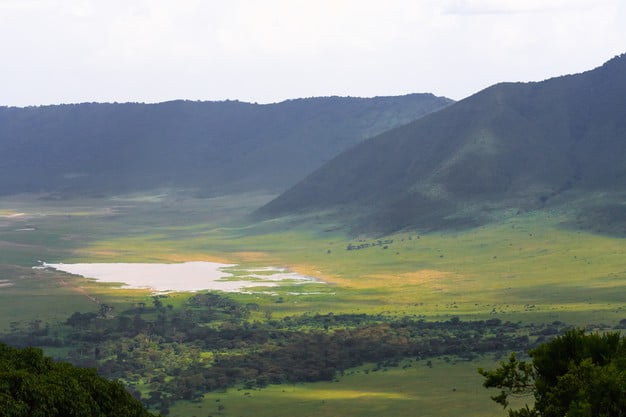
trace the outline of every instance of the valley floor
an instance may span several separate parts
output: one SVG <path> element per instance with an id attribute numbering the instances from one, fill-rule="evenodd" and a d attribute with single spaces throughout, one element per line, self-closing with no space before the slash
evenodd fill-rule
<path id="1" fill-rule="evenodd" d="M 375 366 L 370 364 L 353 370 L 335 382 L 324 382 L 292 385 L 286 384 L 276 385 L 258 390 L 232 389 L 225 392 L 207 394 L 201 402 L 181 402 L 171 410 L 171 416 L 203 416 L 207 415 L 253 417 L 294 416 L 310 417 L 353 416 L 357 417 L 396 416 L 453 417 L 461 415 L 469 417 L 490 417 L 504 414 L 502 408 L 488 399 L 493 393 L 482 388 L 482 378 L 476 371 L 478 367 L 493 367 L 495 359 L 491 356 L 468 362 L 446 357 L 431 361 L 415 361 L 407 362 L 398 367 L 381 369 L 374 372 Z M 525 400 L 519 400 L 521 406 Z"/>
<path id="2" fill-rule="evenodd" d="M 159 194 L 88 200 L 50 201 L 31 196 L 0 199 L 0 333 L 37 326 L 54 326 L 76 312 L 97 312 L 104 303 L 119 312 L 154 302 L 148 290 L 128 290 L 55 271 L 31 269 L 41 261 L 52 263 L 125 262 L 177 262 L 202 260 L 238 264 L 243 268 L 280 267 L 320 279 L 323 283 L 289 284 L 228 295 L 242 305 L 258 305 L 250 320 L 264 321 L 305 314 L 348 313 L 441 320 L 459 317 L 463 320 L 498 318 L 504 322 L 541 323 L 561 322 L 590 329 L 615 327 L 626 317 L 626 239 L 573 229 L 566 212 L 508 214 L 487 225 L 468 230 L 424 234 L 413 231 L 382 237 L 346 236 L 337 225 L 327 224 L 316 215 L 255 223 L 246 215 L 273 196 L 261 194 L 199 199 L 183 195 Z M 409 366 L 364 373 L 371 365 L 347 372 L 338 381 L 290 385 L 274 385 L 261 389 L 207 393 L 201 402 L 179 402 L 171 408 L 171 415 L 184 417 L 214 415 L 234 416 L 259 415 L 413 415 L 417 409 L 424 416 L 466 415 L 481 416 L 502 414 L 482 386 L 475 368 L 495 363 L 493 357 L 484 357 L 475 362 L 435 359 L 430 367 L 417 360 Z M 191 294 L 170 294 L 167 300 L 174 310 L 184 305 Z M 50 351 L 62 357 L 63 350 Z"/>

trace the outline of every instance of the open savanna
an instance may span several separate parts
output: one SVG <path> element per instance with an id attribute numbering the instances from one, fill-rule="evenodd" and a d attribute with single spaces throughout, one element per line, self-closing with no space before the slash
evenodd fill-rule
<path id="1" fill-rule="evenodd" d="M 232 218 L 238 218 L 250 209 L 248 203 L 257 206 L 268 199 L 264 196 L 252 196 L 195 200 L 187 200 L 184 208 L 177 207 L 177 198 L 162 194 L 134 195 L 104 199 L 88 199 L 56 200 L 34 195 L 0 198 L 0 330 L 7 330 L 12 322 L 25 324 L 33 320 L 40 320 L 44 323 L 64 319 L 76 311 L 95 311 L 102 302 L 111 305 L 119 311 L 138 303 L 151 301 L 149 291 L 120 289 L 109 284 L 100 284 L 88 279 L 54 271 L 31 269 L 42 261 L 66 261 L 74 257 L 83 248 L 100 239 L 121 238 L 145 234 L 161 226 L 179 225 L 184 229 L 189 222 L 207 221 L 227 221 Z M 169 303 L 174 304 L 186 297 L 171 295 Z M 194 255 L 180 253 L 180 260 L 194 260 Z M 143 254 L 142 259 L 156 261 L 159 257 L 151 258 L 149 254 Z M 113 252 L 108 260 L 113 262 L 117 261 Z M 201 258 L 206 259 L 207 254 L 200 254 Z M 177 255 L 171 254 L 173 261 Z"/>
<path id="2" fill-rule="evenodd" d="M 453 316 L 472 317 L 496 317 L 514 321 L 565 321 L 573 324 L 614 323 L 626 317 L 626 239 L 567 228 L 567 212 L 510 214 L 481 227 L 457 231 L 423 233 L 412 231 L 382 237 L 348 236 L 332 225 L 323 224 L 313 216 L 254 223 L 245 215 L 270 197 L 261 194 L 205 199 L 174 197 L 164 194 L 62 202 L 34 200 L 2 202 L 0 210 L 24 214 L 0 220 L 2 279 L 17 279 L 7 268 L 31 268 L 39 260 L 51 262 L 177 262 L 197 260 L 220 261 L 251 267 L 279 266 L 320 279 L 320 284 L 286 285 L 249 294 L 233 295 L 238 300 L 259 303 L 278 317 L 298 313 L 353 312 L 396 315 L 413 314 L 435 319 Z M 48 272 L 48 276 L 64 276 L 71 288 L 65 288 L 56 280 L 50 280 L 51 289 L 79 297 L 85 307 L 90 295 L 114 304 L 148 296 L 146 291 L 117 290 L 84 279 Z M 23 310 L 29 310 L 28 283 L 19 299 Z M 3 293 L 16 292 L 20 285 L 1 287 Z"/>
<path id="3" fill-rule="evenodd" d="M 348 416 L 365 417 L 417 415 L 427 417 L 450 417 L 462 415 L 470 417 L 490 417 L 504 414 L 500 406 L 489 400 L 489 396 L 495 394 L 482 388 L 482 378 L 477 371 L 478 367 L 493 368 L 495 359 L 491 356 L 471 361 L 457 361 L 453 358 L 438 359 L 430 361 L 421 360 L 417 361 L 409 360 L 403 362 L 399 367 L 381 368 L 371 364 L 350 370 L 333 382 L 274 385 L 261 389 L 230 389 L 224 392 L 206 394 L 201 402 L 181 402 L 171 409 L 171 416 L 190 417 L 194 416 L 257 417 L 291 416 L 314 417 Z"/>
<path id="4" fill-rule="evenodd" d="M 230 294 L 236 301 L 258 303 L 262 309 L 252 313 L 251 321 L 308 313 L 365 313 L 397 316 L 416 315 L 432 321 L 455 316 L 467 319 L 499 318 L 504 321 L 547 322 L 558 320 L 578 326 L 613 325 L 626 317 L 626 239 L 572 229 L 568 212 L 507 214 L 484 226 L 465 230 L 427 233 L 408 231 L 384 237 L 348 236 L 338 225 L 326 224 L 313 215 L 255 223 L 247 214 L 272 196 L 248 195 L 203 199 L 166 194 L 57 201 L 24 198 L 0 199 L 0 329 L 5 332 L 13 326 L 27 327 L 35 319 L 47 324 L 63 320 L 76 311 L 96 311 L 103 302 L 121 311 L 141 303 L 151 304 L 150 291 L 122 289 L 56 271 L 31 269 L 40 262 L 178 262 L 200 260 L 236 263 L 245 268 L 276 266 L 315 277 L 321 282 L 259 289 L 251 294 Z M 432 369 L 423 361 L 413 361 L 410 366 L 375 370 L 375 364 L 348 371 L 335 382 L 277 385 L 257 390 L 231 389 L 207 394 L 201 402 L 181 402 L 172 407 L 170 415 L 184 417 L 213 415 L 236 416 L 317 416 L 352 415 L 493 416 L 503 412 L 490 400 L 475 369 L 495 366 L 492 356 L 474 362 L 434 359 Z M 189 294 L 170 294 L 167 303 L 177 306 L 185 302 Z"/>

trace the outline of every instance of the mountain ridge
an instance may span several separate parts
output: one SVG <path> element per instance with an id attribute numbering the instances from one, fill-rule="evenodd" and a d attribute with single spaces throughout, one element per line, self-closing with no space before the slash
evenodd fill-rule
<path id="1" fill-rule="evenodd" d="M 592 70 L 530 83 L 499 83 L 425 117 L 372 138 L 342 153 L 255 213 L 263 218 L 316 210 L 335 210 L 340 218 L 342 212 L 356 219 L 353 223 L 354 230 L 388 233 L 406 228 L 437 229 L 482 223 L 481 205 L 486 212 L 493 208 L 512 209 L 538 209 L 566 192 L 622 191 L 626 173 L 626 55 L 621 55 Z"/>
<path id="2" fill-rule="evenodd" d="M 272 104 L 257 104 L 234 101 L 211 102 L 173 101 L 152 104 L 134 103 L 90 103 L 24 107 L 1 107 L 0 115 L 0 194 L 27 192 L 58 192 L 68 194 L 97 193 L 113 193 L 167 186 L 197 188 L 207 193 L 226 193 L 260 189 L 283 190 L 347 147 L 396 125 L 406 123 L 449 104 L 451 100 L 426 93 L 399 96 L 368 98 L 327 97 L 291 100 Z"/>

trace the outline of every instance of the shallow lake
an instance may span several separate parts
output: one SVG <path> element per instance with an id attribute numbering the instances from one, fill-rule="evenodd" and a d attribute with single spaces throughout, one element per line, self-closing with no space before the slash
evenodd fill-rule
<path id="1" fill-rule="evenodd" d="M 270 287 L 290 283 L 294 284 L 317 281 L 313 278 L 288 271 L 282 268 L 267 267 L 252 269 L 240 268 L 236 265 L 211 262 L 190 262 L 170 264 L 146 263 L 100 263 L 52 264 L 43 262 L 40 266 L 33 267 L 42 269 L 49 268 L 107 283 L 120 283 L 121 288 L 151 289 L 157 292 L 178 291 L 183 292 L 205 290 L 217 290 L 231 292 L 240 292 L 252 287 Z"/>

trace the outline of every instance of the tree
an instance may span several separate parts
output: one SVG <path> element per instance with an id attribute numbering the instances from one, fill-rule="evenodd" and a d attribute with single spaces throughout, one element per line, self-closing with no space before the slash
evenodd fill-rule
<path id="1" fill-rule="evenodd" d="M 155 309 L 160 310 L 164 308 L 162 301 L 160 300 L 158 296 L 153 296 L 153 304 L 155 308 Z"/>
<path id="2" fill-rule="evenodd" d="M 114 309 L 113 308 L 113 307 L 103 303 L 100 306 L 98 315 L 102 318 L 108 318 Z"/>
<path id="3" fill-rule="evenodd" d="M 133 417 L 155 417 L 125 390 L 121 383 L 107 380 L 97 375 L 96 370 L 80 368 L 66 363 L 57 363 L 44 356 L 41 350 L 33 348 L 16 349 L 0 343 L 0 417 L 60 417 L 83 416 L 116 417 L 120 416 Z"/>
<path id="4" fill-rule="evenodd" d="M 86 327 L 98 317 L 98 314 L 93 312 L 85 313 L 75 312 L 66 320 L 66 324 L 73 327 L 82 328 Z"/>
<path id="5" fill-rule="evenodd" d="M 585 334 L 583 330 L 571 330 L 547 343 L 543 344 L 530 352 L 531 363 L 521 361 L 513 354 L 494 371 L 479 369 L 479 373 L 485 377 L 484 387 L 500 389 L 500 393 L 491 398 L 506 409 L 509 405 L 509 398 L 520 396 L 533 396 L 535 401 L 534 406 L 508 411 L 509 417 L 615 417 L 626 416 L 626 339 L 618 333 L 596 334 Z"/>

